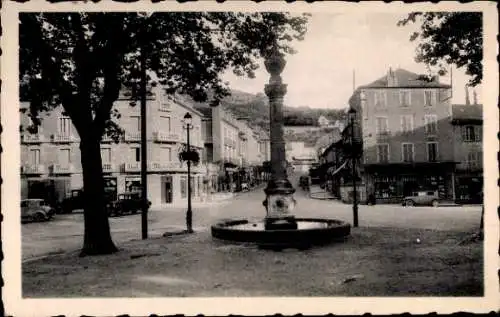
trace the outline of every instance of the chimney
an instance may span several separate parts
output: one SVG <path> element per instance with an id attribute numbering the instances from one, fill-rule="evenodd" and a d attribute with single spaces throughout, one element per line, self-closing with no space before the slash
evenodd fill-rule
<path id="1" fill-rule="evenodd" d="M 470 105 L 470 100 L 468 87 L 469 86 L 465 85 L 465 103 L 466 105 Z"/>
<path id="2" fill-rule="evenodd" d="M 477 93 L 476 90 L 473 90 L 473 99 L 474 105 L 477 105 L 478 103 L 477 97 Z"/>
<path id="3" fill-rule="evenodd" d="M 388 87 L 392 87 L 396 85 L 396 82 L 395 75 L 391 67 L 390 66 L 387 75 L 387 85 Z"/>

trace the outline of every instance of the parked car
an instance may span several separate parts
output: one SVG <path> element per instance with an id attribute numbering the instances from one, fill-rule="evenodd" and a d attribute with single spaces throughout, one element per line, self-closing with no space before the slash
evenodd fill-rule
<path id="1" fill-rule="evenodd" d="M 64 213 L 70 213 L 74 211 L 72 210 L 79 209 L 83 209 L 84 207 L 83 189 L 76 189 L 71 191 L 71 193 L 69 197 L 64 198 L 61 204 L 61 212 Z"/>
<path id="2" fill-rule="evenodd" d="M 108 206 L 108 214 L 111 216 L 118 216 L 126 214 L 135 214 L 142 210 L 142 201 L 141 192 L 129 192 L 127 193 L 123 193 L 118 195 L 117 199 Z M 151 206 L 151 202 L 149 200 L 147 205 Z"/>
<path id="3" fill-rule="evenodd" d="M 21 222 L 36 222 L 47 221 L 51 219 L 55 213 L 55 209 L 47 204 L 44 199 L 28 199 L 24 200 L 21 200 Z"/>
<path id="4" fill-rule="evenodd" d="M 438 205 L 439 207 L 440 199 L 437 191 L 429 190 L 421 190 L 423 191 L 419 191 L 413 192 L 411 196 L 408 196 L 404 197 L 403 202 L 403 206 L 407 206 L 424 205 L 437 207 Z"/>

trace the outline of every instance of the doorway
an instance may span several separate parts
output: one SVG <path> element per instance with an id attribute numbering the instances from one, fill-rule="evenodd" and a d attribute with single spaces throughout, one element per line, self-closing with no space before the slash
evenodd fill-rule
<path id="1" fill-rule="evenodd" d="M 161 179 L 161 185 L 162 183 L 161 189 L 162 203 L 172 203 L 173 199 L 172 176 L 162 176 Z"/>

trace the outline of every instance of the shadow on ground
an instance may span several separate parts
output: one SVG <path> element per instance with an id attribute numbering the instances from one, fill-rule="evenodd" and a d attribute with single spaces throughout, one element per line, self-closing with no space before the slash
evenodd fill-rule
<path id="1" fill-rule="evenodd" d="M 261 296 L 474 296 L 483 296 L 483 282 L 482 241 L 463 242 L 471 233 L 410 229 L 376 228 L 353 228 L 351 237 L 347 241 L 305 251 L 289 250 L 278 252 L 261 250 L 254 246 L 242 244 L 231 244 L 212 240 L 209 231 L 198 232 L 192 235 L 183 235 L 139 241 L 132 241 L 123 245 L 124 249 L 114 255 L 79 258 L 76 253 L 54 256 L 23 264 L 23 297 L 85 297 L 90 296 L 108 297 Z"/>

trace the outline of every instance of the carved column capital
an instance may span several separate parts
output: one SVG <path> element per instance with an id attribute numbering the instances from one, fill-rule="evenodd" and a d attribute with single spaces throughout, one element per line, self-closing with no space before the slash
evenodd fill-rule
<path id="1" fill-rule="evenodd" d="M 265 93 L 268 97 L 269 99 L 282 98 L 284 97 L 287 91 L 287 84 L 274 83 L 272 84 L 266 84 L 265 87 Z"/>

